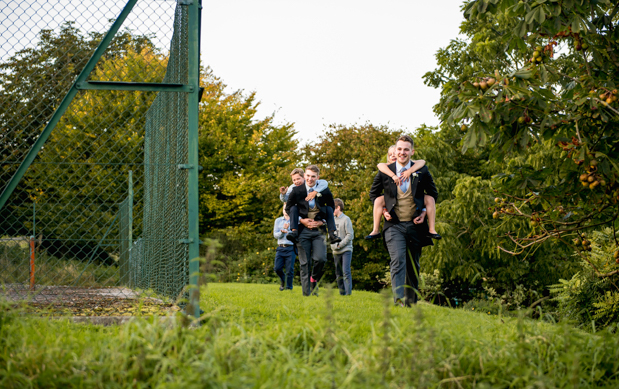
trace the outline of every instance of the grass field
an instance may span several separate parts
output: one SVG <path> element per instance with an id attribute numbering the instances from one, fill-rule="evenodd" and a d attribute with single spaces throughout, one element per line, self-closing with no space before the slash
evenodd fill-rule
<path id="1" fill-rule="evenodd" d="M 178 326 L 170 328 L 146 317 L 118 327 L 101 327 L 22 316 L 17 312 L 3 308 L 0 319 L 0 388 L 43 387 L 307 388 L 430 387 L 461 388 L 586 387 L 619 388 L 619 337 L 606 332 L 586 333 L 568 327 L 523 319 L 499 317 L 482 312 L 457 310 L 425 304 L 409 309 L 394 307 L 383 295 L 357 291 L 346 297 L 322 288 L 319 297 L 302 297 L 300 287 L 291 292 L 279 292 L 276 285 L 240 284 L 211 284 L 202 291 L 202 307 L 206 312 L 204 324 L 198 328 Z"/>

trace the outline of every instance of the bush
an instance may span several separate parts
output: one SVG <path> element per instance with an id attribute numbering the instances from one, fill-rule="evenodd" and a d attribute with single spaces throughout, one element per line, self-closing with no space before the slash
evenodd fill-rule
<path id="1" fill-rule="evenodd" d="M 595 269 L 604 274 L 609 274 L 619 269 L 619 265 L 614 258 L 614 254 L 618 249 L 614 239 L 614 235 L 611 227 L 592 232 L 590 237 L 584 237 L 591 242 L 591 251 L 583 250 L 579 253 L 575 253 L 574 257 L 581 257 L 580 270 L 569 280 L 561 279 L 558 284 L 551 285 L 550 290 L 558 304 L 558 311 L 560 318 L 572 321 L 584 328 L 600 328 L 608 326 L 619 321 L 619 295 L 617 287 L 619 283 L 619 275 L 616 274 L 604 277 L 597 275 Z"/>

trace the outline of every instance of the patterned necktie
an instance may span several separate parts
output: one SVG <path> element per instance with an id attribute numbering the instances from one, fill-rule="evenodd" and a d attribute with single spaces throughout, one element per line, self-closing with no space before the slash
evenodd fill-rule
<path id="1" fill-rule="evenodd" d="M 315 206 L 315 199 L 311 199 L 309 202 L 309 205 L 310 209 L 314 208 Z M 309 189 L 309 193 L 311 193 L 315 190 L 312 188 L 311 188 Z"/>
<path id="2" fill-rule="evenodd" d="M 409 183 L 408 181 L 404 182 L 401 181 L 400 187 L 403 193 L 404 193 L 407 191 Z M 402 176 L 403 172 L 407 170 L 406 166 L 405 168 L 402 168 L 399 173 L 399 177 L 402 178 Z"/>

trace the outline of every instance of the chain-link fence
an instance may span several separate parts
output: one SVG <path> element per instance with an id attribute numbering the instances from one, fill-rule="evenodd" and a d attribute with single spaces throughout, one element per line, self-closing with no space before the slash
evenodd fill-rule
<path id="1" fill-rule="evenodd" d="M 197 258 L 197 127 L 199 35 L 199 0 L 133 0 L 118 2 L 86 0 L 0 1 L 0 278 L 5 296 L 13 300 L 22 299 L 39 304 L 59 304 L 66 307 L 97 308 L 113 313 L 116 305 L 138 297 L 173 301 L 197 279 L 197 266 L 189 258 Z M 191 306 L 196 307 L 197 299 L 194 295 Z"/>

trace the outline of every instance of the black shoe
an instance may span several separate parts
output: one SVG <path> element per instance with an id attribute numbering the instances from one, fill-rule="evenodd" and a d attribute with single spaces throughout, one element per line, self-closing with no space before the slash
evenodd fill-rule
<path id="1" fill-rule="evenodd" d="M 336 243 L 341 242 L 342 239 L 336 235 L 334 231 L 330 231 L 329 234 L 329 239 L 331 244 L 335 244 Z"/>
<path id="2" fill-rule="evenodd" d="M 284 291 L 285 287 L 285 282 L 283 281 L 281 281 L 279 289 L 279 291 Z"/>
<path id="3" fill-rule="evenodd" d="M 295 244 L 298 243 L 298 232 L 295 230 L 290 232 L 286 235 L 286 239 L 290 241 Z"/>
<path id="4" fill-rule="evenodd" d="M 381 233 L 375 235 L 371 235 L 371 234 L 366 236 L 365 239 L 366 240 L 371 240 L 376 239 L 381 237 Z"/>
<path id="5" fill-rule="evenodd" d="M 316 288 L 317 282 L 310 282 L 310 294 L 315 296 L 319 296 L 318 295 Z"/>
<path id="6" fill-rule="evenodd" d="M 433 239 L 438 240 L 442 239 L 442 236 L 437 233 L 436 234 L 430 233 L 429 232 L 427 236 Z"/>

